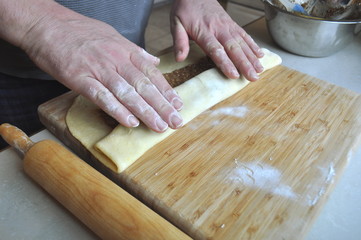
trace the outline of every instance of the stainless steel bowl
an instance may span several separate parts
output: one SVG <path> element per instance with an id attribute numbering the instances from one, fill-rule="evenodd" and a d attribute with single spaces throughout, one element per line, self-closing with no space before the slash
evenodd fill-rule
<path id="1" fill-rule="evenodd" d="M 311 57 L 323 57 L 331 55 L 348 45 L 361 30 L 361 20 L 355 21 L 333 21 L 317 19 L 288 12 L 273 5 L 266 0 L 262 0 L 265 5 L 265 13 L 268 30 L 274 41 L 281 47 L 290 52 L 300 55 Z"/>

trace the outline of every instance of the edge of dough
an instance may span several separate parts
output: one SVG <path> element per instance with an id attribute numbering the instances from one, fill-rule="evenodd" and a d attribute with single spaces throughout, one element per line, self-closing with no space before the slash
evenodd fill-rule
<path id="1" fill-rule="evenodd" d="M 110 134 L 95 144 L 94 148 L 106 158 L 98 159 L 114 171 L 119 173 L 123 171 L 133 163 L 147 151 L 170 135 L 176 131 L 169 128 L 165 133 L 155 133 L 142 124 L 136 128 L 131 129 L 118 125 Z M 240 80 L 228 79 L 214 67 L 200 74 L 177 87 L 175 89 L 184 101 L 184 107 L 181 113 L 185 124 L 190 121 L 204 111 L 234 94 L 245 87 L 250 82 L 241 76 Z M 264 67 L 265 71 L 282 63 L 281 57 L 267 49 L 262 49 L 266 55 L 260 61 Z M 115 165 L 109 166 L 109 161 L 113 162 Z M 198 94 L 202 91 L 202 95 Z"/>

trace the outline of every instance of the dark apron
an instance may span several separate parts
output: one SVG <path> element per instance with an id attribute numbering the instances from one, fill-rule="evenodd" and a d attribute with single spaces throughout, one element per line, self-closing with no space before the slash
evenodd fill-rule
<path id="1" fill-rule="evenodd" d="M 44 128 L 37 117 L 37 106 L 69 90 L 57 82 L 53 80 L 53 78 L 36 67 L 21 49 L 11 45 L 0 39 L 0 124 L 6 122 L 10 123 L 20 128 L 30 135 Z M 126 38 L 144 48 L 144 33 L 151 10 L 153 4 L 153 0 L 57 0 L 57 2 L 71 9 L 84 15 L 107 23 L 112 26 Z M 7 145 L 1 138 L 0 143 L 0 149 Z"/>

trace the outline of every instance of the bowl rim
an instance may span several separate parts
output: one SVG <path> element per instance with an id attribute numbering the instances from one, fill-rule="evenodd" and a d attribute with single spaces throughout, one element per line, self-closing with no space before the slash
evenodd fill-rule
<path id="1" fill-rule="evenodd" d="M 270 0 L 261 0 L 264 4 L 279 11 L 283 13 L 291 16 L 309 20 L 313 21 L 329 23 L 338 24 L 359 24 L 361 23 L 361 19 L 345 20 L 328 20 L 326 19 L 309 16 L 304 15 L 300 14 L 295 14 L 291 12 L 284 10 L 270 3 Z"/>

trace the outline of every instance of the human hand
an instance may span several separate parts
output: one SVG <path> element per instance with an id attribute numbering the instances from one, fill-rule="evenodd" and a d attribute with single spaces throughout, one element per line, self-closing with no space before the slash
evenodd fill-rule
<path id="1" fill-rule="evenodd" d="M 189 37 L 197 43 L 214 62 L 227 77 L 232 78 L 238 78 L 240 73 L 244 75 L 249 80 L 254 81 L 259 78 L 257 73 L 263 72 L 263 68 L 258 58 L 263 57 L 263 52 L 248 34 L 239 26 L 233 21 L 216 0 L 175 0 L 171 13 L 171 28 L 173 37 L 175 53 L 177 61 L 183 61 L 187 56 L 189 52 Z"/>
<path id="2" fill-rule="evenodd" d="M 55 18 L 51 17 L 42 19 L 25 36 L 26 41 L 22 41 L 22 47 L 30 57 L 39 67 L 69 88 L 83 95 L 92 101 L 121 124 L 127 127 L 136 127 L 139 123 L 139 119 L 150 128 L 157 132 L 164 132 L 169 125 L 172 129 L 182 126 L 182 119 L 178 112 L 182 107 L 182 101 L 155 66 L 159 63 L 159 59 L 149 54 L 143 49 L 130 42 L 110 26 L 102 22 L 88 18 L 73 12 L 66 12 L 70 17 Z"/>

